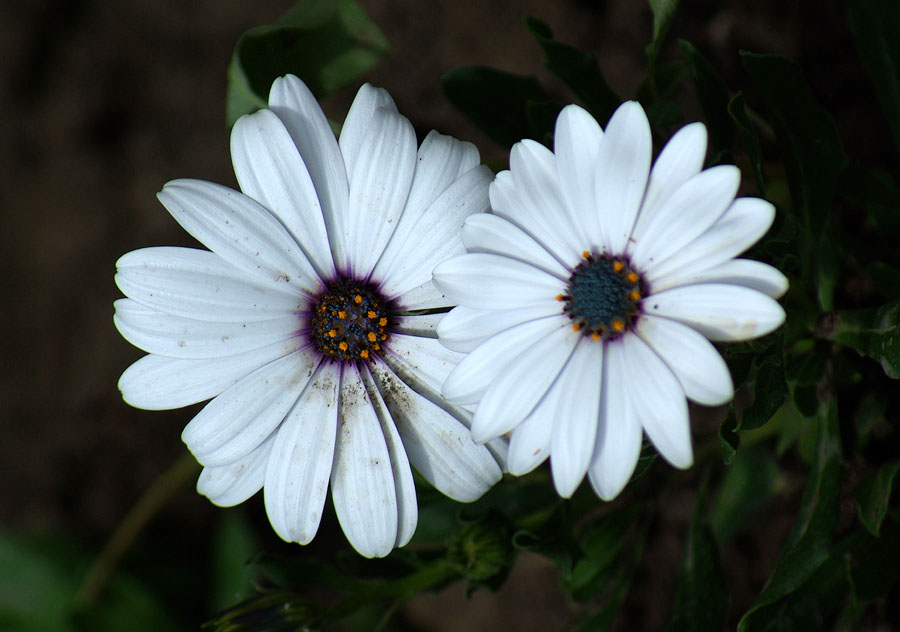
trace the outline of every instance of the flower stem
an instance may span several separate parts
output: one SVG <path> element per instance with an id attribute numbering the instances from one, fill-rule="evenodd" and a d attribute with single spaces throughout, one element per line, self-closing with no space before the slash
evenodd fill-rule
<path id="1" fill-rule="evenodd" d="M 166 502 L 192 478 L 196 476 L 199 466 L 191 454 L 187 453 L 180 457 L 154 480 L 120 523 L 100 554 L 90 568 L 78 592 L 76 603 L 83 607 L 89 607 L 98 600 L 122 558 L 149 522 Z"/>

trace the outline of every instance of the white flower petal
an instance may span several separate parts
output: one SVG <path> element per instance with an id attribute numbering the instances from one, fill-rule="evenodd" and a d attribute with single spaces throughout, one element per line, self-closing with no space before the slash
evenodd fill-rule
<path id="1" fill-rule="evenodd" d="M 568 230 L 561 228 L 561 224 L 547 216 L 525 193 L 517 189 L 512 173 L 507 170 L 497 174 L 489 189 L 489 196 L 493 213 L 513 223 L 540 244 L 564 266 L 571 268 L 577 265 L 581 257 L 581 252 L 591 243 L 589 237 L 585 236 L 583 243 L 579 242 L 574 249 L 568 237 Z"/>
<path id="2" fill-rule="evenodd" d="M 567 203 L 570 219 L 577 228 L 578 232 L 586 240 L 581 249 L 590 249 L 599 253 L 604 249 L 600 217 L 596 211 L 595 176 L 598 152 L 603 138 L 603 130 L 595 119 L 585 110 L 577 105 L 572 104 L 564 107 L 557 118 L 554 136 L 554 150 L 556 158 L 556 168 L 562 196 Z"/>
<path id="3" fill-rule="evenodd" d="M 654 267 L 645 276 L 645 280 L 655 285 L 655 281 L 674 275 L 678 276 L 712 267 L 724 262 L 742 253 L 762 237 L 770 227 L 775 215 L 775 207 L 767 201 L 756 198 L 738 198 L 733 202 L 720 219 L 695 240 L 663 261 L 655 263 Z"/>
<path id="4" fill-rule="evenodd" d="M 292 74 L 274 80 L 269 97 L 269 107 L 280 118 L 291 135 L 312 180 L 320 204 L 335 260 L 343 261 L 347 259 L 346 244 L 335 237 L 345 235 L 349 209 L 349 181 L 343 158 L 333 131 L 316 98 L 302 81 Z"/>
<path id="5" fill-rule="evenodd" d="M 207 466 L 203 468 L 196 486 L 198 493 L 208 497 L 211 502 L 222 507 L 230 507 L 242 503 L 254 495 L 263 487 L 269 456 L 275 439 L 274 434 L 243 458 L 224 466 Z"/>
<path id="6" fill-rule="evenodd" d="M 568 326 L 570 322 L 567 317 L 559 316 L 525 322 L 505 330 L 491 337 L 460 361 L 443 383 L 442 393 L 445 399 L 455 404 L 474 404 L 478 402 L 495 379 L 521 354 L 531 355 L 534 344 L 554 332 Z"/>
<path id="7" fill-rule="evenodd" d="M 125 370 L 119 380 L 118 386 L 125 402 L 137 408 L 152 410 L 162 410 L 179 408 L 212 398 L 225 390 L 242 378 L 261 366 L 297 350 L 303 342 L 298 336 L 272 345 L 226 358 L 192 359 L 170 358 L 151 354 L 141 358 Z"/>
<path id="8" fill-rule="evenodd" d="M 642 442 L 642 428 L 629 395 L 629 389 L 639 387 L 628 382 L 625 375 L 623 345 L 621 339 L 606 344 L 604 351 L 604 365 L 598 427 L 592 460 L 588 472 L 592 488 L 601 499 L 608 501 L 616 497 L 630 480 L 639 459 Z"/>
<path id="9" fill-rule="evenodd" d="M 301 296 L 291 289 L 257 281 L 226 262 L 216 254 L 205 250 L 175 247 L 154 247 L 131 251 L 117 261 L 116 283 L 124 294 L 150 308 L 178 316 L 210 321 L 233 322 L 270 319 L 291 314 L 297 311 Z"/>
<path id="10" fill-rule="evenodd" d="M 545 231 L 550 231 L 564 244 L 569 252 L 580 252 L 586 248 L 584 237 L 579 234 L 571 219 L 572 214 L 565 202 L 560 190 L 555 156 L 547 147 L 533 140 L 525 139 L 512 146 L 510 153 L 510 172 L 518 203 L 530 217 L 541 218 L 545 225 Z"/>
<path id="11" fill-rule="evenodd" d="M 722 215 L 732 202 L 740 182 L 740 171 L 732 165 L 721 165 L 703 171 L 687 181 L 662 203 L 658 211 L 632 234 L 632 264 L 651 275 L 653 266 L 685 247 L 709 228 Z"/>
<path id="12" fill-rule="evenodd" d="M 398 520 L 397 535 L 394 547 L 402 547 L 408 543 L 415 531 L 418 517 L 417 497 L 409 458 L 400 431 L 400 424 L 392 418 L 389 408 L 378 389 L 369 370 L 361 374 L 371 403 L 381 426 L 390 458 L 396 492 Z"/>
<path id="13" fill-rule="evenodd" d="M 705 126 L 699 122 L 684 126 L 675 133 L 661 151 L 651 170 L 646 193 L 635 228 L 634 233 L 644 234 L 647 224 L 655 217 L 661 205 L 683 184 L 701 171 L 705 158 L 707 146 L 707 134 Z"/>
<path id="14" fill-rule="evenodd" d="M 553 300 L 565 291 L 566 282 L 526 263 L 498 255 L 483 253 L 471 253 L 452 258 L 441 263 L 434 270 L 434 284 L 456 303 L 478 309 L 510 309 Z"/>
<path id="15" fill-rule="evenodd" d="M 775 268 L 767 264 L 753 260 L 743 259 L 733 259 L 707 269 L 693 273 L 674 274 L 660 280 L 652 285 L 655 292 L 679 286 L 706 283 L 716 283 L 737 285 L 756 290 L 776 299 L 784 295 L 788 288 L 788 280 L 782 273 Z"/>
<path id="16" fill-rule="evenodd" d="M 449 497 L 460 502 L 470 502 L 477 499 L 502 477 L 502 472 L 496 461 L 487 448 L 472 441 L 468 427 L 444 409 L 418 394 L 381 363 L 374 363 L 372 367 L 376 384 L 386 403 L 401 435 L 410 460 L 418 472 L 436 488 Z"/>
<path id="17" fill-rule="evenodd" d="M 648 182 L 652 157 L 652 141 L 649 123 L 643 109 L 636 101 L 624 102 L 615 112 L 608 123 L 596 160 L 597 168 L 594 181 L 597 211 L 609 254 L 618 255 L 624 252 L 635 223 Z"/>
<path id="18" fill-rule="evenodd" d="M 394 478 L 390 456 L 381 427 L 370 400 L 356 368 L 348 364 L 342 373 L 337 441 L 331 479 L 332 499 L 339 522 L 349 542 L 364 557 L 382 557 L 390 553 L 398 537 L 398 508 Z"/>
<path id="19" fill-rule="evenodd" d="M 733 396 L 733 385 L 728 368 L 721 356 L 715 348 L 703 335 L 687 326 L 672 320 L 650 316 L 642 316 L 636 323 L 635 332 L 663 359 L 680 383 L 688 398 L 703 405 L 712 406 L 720 405 L 730 401 Z"/>
<path id="20" fill-rule="evenodd" d="M 484 197 L 483 206 L 487 206 L 487 187 L 494 175 L 486 167 L 478 166 L 479 152 L 471 143 L 460 141 L 432 130 L 425 138 L 418 150 L 414 177 L 402 216 L 373 274 L 378 279 L 386 278 L 379 272 L 393 265 L 395 259 L 402 259 L 411 244 L 435 231 L 428 222 L 439 220 L 444 205 L 434 205 L 437 199 L 462 178 L 464 174 L 471 178 L 470 186 L 479 188 L 471 192 L 470 200 L 462 199 L 463 204 L 480 207 Z M 459 230 L 455 226 L 453 238 Z M 480 173 L 469 174 L 473 169 Z M 422 220 L 427 213 L 430 219 Z M 482 178 L 486 180 L 483 184 L 479 182 Z M 458 191 L 455 198 L 461 198 Z"/>
<path id="21" fill-rule="evenodd" d="M 508 455 L 508 469 L 511 474 L 519 476 L 529 473 L 539 465 L 545 461 L 550 454 L 550 445 L 556 411 L 559 404 L 562 388 L 557 388 L 558 379 L 530 414 L 517 426 L 512 430 Z"/>
<path id="22" fill-rule="evenodd" d="M 433 267 L 447 258 L 465 253 L 466 250 L 460 237 L 460 230 L 467 217 L 474 213 L 484 213 L 489 207 L 487 192 L 492 175 L 488 167 L 473 168 L 449 186 L 419 217 L 419 221 L 404 235 L 394 235 L 372 273 L 372 278 L 381 281 L 380 290 L 387 297 L 394 298 L 430 280 Z"/>
<path id="23" fill-rule="evenodd" d="M 429 338 L 437 338 L 438 336 L 436 329 L 440 322 L 447 315 L 444 311 L 438 313 L 401 315 L 397 315 L 393 316 L 394 323 L 393 329 L 396 333 Z"/>
<path id="24" fill-rule="evenodd" d="M 773 299 L 758 291 L 734 285 L 710 283 L 677 287 L 650 295 L 641 301 L 644 313 L 671 318 L 693 327 L 712 341 L 737 341 L 760 337 L 776 329 L 785 321 L 784 309 Z"/>
<path id="25" fill-rule="evenodd" d="M 264 491 L 266 511 L 275 532 L 285 541 L 306 544 L 315 536 L 321 519 L 335 452 L 340 374 L 337 365 L 323 362 L 276 433 L 266 472 Z"/>
<path id="26" fill-rule="evenodd" d="M 663 458 L 676 468 L 687 469 L 693 462 L 688 410 L 684 391 L 672 372 L 654 351 L 636 335 L 625 335 L 622 340 L 626 388 L 636 415 L 650 440 Z"/>
<path id="27" fill-rule="evenodd" d="M 571 271 L 564 267 L 542 246 L 518 227 L 502 217 L 487 213 L 478 213 L 468 217 L 462 227 L 461 236 L 466 250 L 471 253 L 476 252 L 497 254 L 528 263 L 564 280 L 568 280 Z"/>
<path id="28" fill-rule="evenodd" d="M 209 466 L 223 466 L 243 458 L 268 438 L 282 422 L 304 388 L 319 361 L 316 353 L 306 348 L 267 364 L 239 381 L 212 400 L 186 425 L 181 438 L 200 463 Z"/>
<path id="29" fill-rule="evenodd" d="M 348 181 L 352 180 L 356 165 L 360 163 L 359 156 L 364 141 L 372 125 L 372 121 L 376 111 L 380 108 L 385 108 L 397 112 L 396 105 L 387 91 L 381 88 L 376 88 L 367 83 L 361 86 L 348 112 L 341 130 L 339 145 L 346 167 L 346 173 Z"/>
<path id="30" fill-rule="evenodd" d="M 432 390 L 438 392 L 449 374 L 463 356 L 441 345 L 437 339 L 394 333 L 387 342 L 384 360 L 393 370 L 402 376 L 414 375 Z"/>
<path id="31" fill-rule="evenodd" d="M 334 267 L 322 211 L 315 187 L 305 164 L 291 136 L 280 119 L 274 112 L 264 109 L 240 118 L 233 127 L 231 137 L 231 153 L 235 174 L 242 192 L 259 202 L 281 221 L 301 248 L 321 278 L 333 278 Z"/>
<path id="32" fill-rule="evenodd" d="M 343 271 L 350 271 L 359 278 L 367 278 L 378 260 L 396 227 L 407 200 L 415 170 L 416 152 L 416 137 L 410 121 L 389 108 L 378 108 L 372 118 L 370 128 L 359 150 L 358 161 L 350 179 L 349 218 L 347 228 L 347 247 L 350 254 L 349 261 L 338 261 L 337 265 Z"/>
<path id="33" fill-rule="evenodd" d="M 509 431 L 524 419 L 534 408 L 556 379 L 581 337 L 566 323 L 526 346 L 523 351 L 501 374 L 491 381 L 477 406 L 472 424 L 472 437 L 479 442 L 497 437 Z"/>
<path id="34" fill-rule="evenodd" d="M 586 338 L 583 336 L 560 374 L 554 387 L 560 389 L 559 402 L 555 412 L 550 450 L 551 456 L 550 463 L 555 488 L 561 497 L 568 498 L 574 493 L 584 478 L 592 459 L 599 416 L 603 362 L 603 344 Z"/>
<path id="35" fill-rule="evenodd" d="M 562 306 L 558 301 L 546 301 L 537 304 L 510 310 L 478 310 L 459 306 L 447 313 L 437 326 L 437 332 L 441 343 L 452 350 L 465 353 L 470 352 L 493 335 L 522 323 L 563 313 Z"/>
<path id="36" fill-rule="evenodd" d="M 277 218 L 253 199 L 229 188 L 209 182 L 183 179 L 167 183 L 158 195 L 159 200 L 186 231 L 228 262 L 257 278 L 285 287 L 295 288 L 312 294 L 321 289 L 321 284 L 312 266 L 298 245 Z"/>
<path id="37" fill-rule="evenodd" d="M 234 355 L 282 341 L 295 334 L 300 324 L 297 316 L 285 316 L 273 320 L 228 323 L 203 321 L 169 315 L 146 307 L 130 299 L 120 299 L 114 302 L 115 309 L 114 324 L 122 336 L 132 344 L 146 351 L 170 357 L 197 358 L 221 357 Z"/>
<path id="38" fill-rule="evenodd" d="M 453 303 L 445 294 L 435 287 L 431 279 L 416 287 L 401 294 L 393 299 L 399 310 L 408 311 L 424 309 L 445 308 L 452 307 Z"/>

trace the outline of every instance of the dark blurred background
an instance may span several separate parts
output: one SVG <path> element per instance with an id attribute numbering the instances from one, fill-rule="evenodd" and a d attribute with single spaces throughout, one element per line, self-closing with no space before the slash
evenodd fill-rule
<path id="1" fill-rule="evenodd" d="M 64 532 L 87 551 L 98 551 L 144 489 L 185 451 L 179 433 L 196 409 L 156 412 L 134 410 L 123 403 L 115 386 L 119 374 L 142 354 L 119 337 L 112 324 L 112 303 L 119 295 L 112 278 L 117 257 L 140 246 L 192 243 L 154 198 L 167 180 L 191 176 L 234 186 L 225 123 L 226 71 L 234 44 L 245 29 L 274 21 L 292 4 L 291 0 L 153 0 L 7 0 L 0 4 L 0 291 L 0 525 L 18 530 Z M 562 102 L 573 100 L 544 69 L 540 47 L 529 35 L 521 19 L 530 14 L 549 23 L 558 39 L 597 53 L 611 87 L 624 98 L 632 98 L 644 74 L 644 48 L 651 34 L 651 14 L 644 1 L 538 0 L 360 0 L 390 42 L 391 51 L 365 79 L 388 89 L 422 136 L 431 128 L 477 143 L 485 157 L 504 159 L 507 151 L 481 136 L 442 96 L 440 75 L 462 64 L 490 65 L 516 73 L 535 73 Z M 676 57 L 675 38 L 686 38 L 711 59 L 732 89 L 749 87 L 736 53 L 740 49 L 783 54 L 801 63 L 816 95 L 835 116 L 845 149 L 868 162 L 896 165 L 873 96 L 855 56 L 840 3 L 816 2 L 685 0 L 672 26 L 663 59 Z M 478 592 L 467 606 L 461 586 L 415 600 L 401 615 L 412 630 L 554 630 L 570 620 L 569 608 L 549 564 L 524 555 L 500 593 Z M 666 623 L 676 586 L 693 496 L 659 499 L 666 506 L 619 625 L 621 629 L 658 629 Z M 125 562 L 126 566 L 160 547 L 205 569 L 210 530 L 222 513 L 188 486 L 160 511 Z M 788 528 L 793 505 L 785 506 L 786 523 L 771 515 L 768 536 L 725 551 L 737 613 L 758 594 Z M 182 619 L 198 623 L 211 613 L 199 596 L 207 571 L 198 571 L 174 606 Z M 278 547 L 277 538 L 266 528 L 263 506 L 256 498 L 243 511 L 256 526 L 264 547 Z M 357 87 L 353 85 L 328 98 L 323 105 L 330 118 L 341 121 Z M 688 85 L 681 96 L 689 115 L 700 118 Z M 325 522 L 321 539 L 338 527 Z"/>

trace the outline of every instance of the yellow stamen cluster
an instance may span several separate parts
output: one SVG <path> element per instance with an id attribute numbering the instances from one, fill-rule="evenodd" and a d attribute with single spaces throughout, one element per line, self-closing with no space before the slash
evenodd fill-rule
<path id="1" fill-rule="evenodd" d="M 604 255 L 596 256 L 585 250 L 582 262 L 574 269 L 569 279 L 566 293 L 557 296 L 556 300 L 564 302 L 564 312 L 571 318 L 573 331 L 582 333 L 594 340 L 613 339 L 624 333 L 632 324 L 637 316 L 643 292 L 642 281 L 639 274 L 633 270 L 625 259 L 612 258 Z"/>
<path id="2" fill-rule="evenodd" d="M 369 360 L 381 350 L 390 333 L 389 306 L 374 286 L 343 278 L 333 282 L 314 302 L 310 322 L 310 339 L 319 352 L 336 360 L 350 361 Z"/>

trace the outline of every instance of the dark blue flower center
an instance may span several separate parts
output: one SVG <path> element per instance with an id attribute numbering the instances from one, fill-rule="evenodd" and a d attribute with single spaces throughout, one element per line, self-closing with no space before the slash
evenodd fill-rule
<path id="1" fill-rule="evenodd" d="M 319 352 L 334 359 L 347 361 L 370 360 L 381 350 L 391 331 L 390 306 L 374 285 L 347 278 L 340 278 L 328 285 L 326 289 L 313 303 L 310 327 L 311 340 Z"/>
<path id="2" fill-rule="evenodd" d="M 585 251 L 583 261 L 576 267 L 570 276 L 566 294 L 557 297 L 564 304 L 564 311 L 572 320 L 574 329 L 597 340 L 616 338 L 630 328 L 637 316 L 642 295 L 642 279 L 625 260 L 595 255 Z"/>

